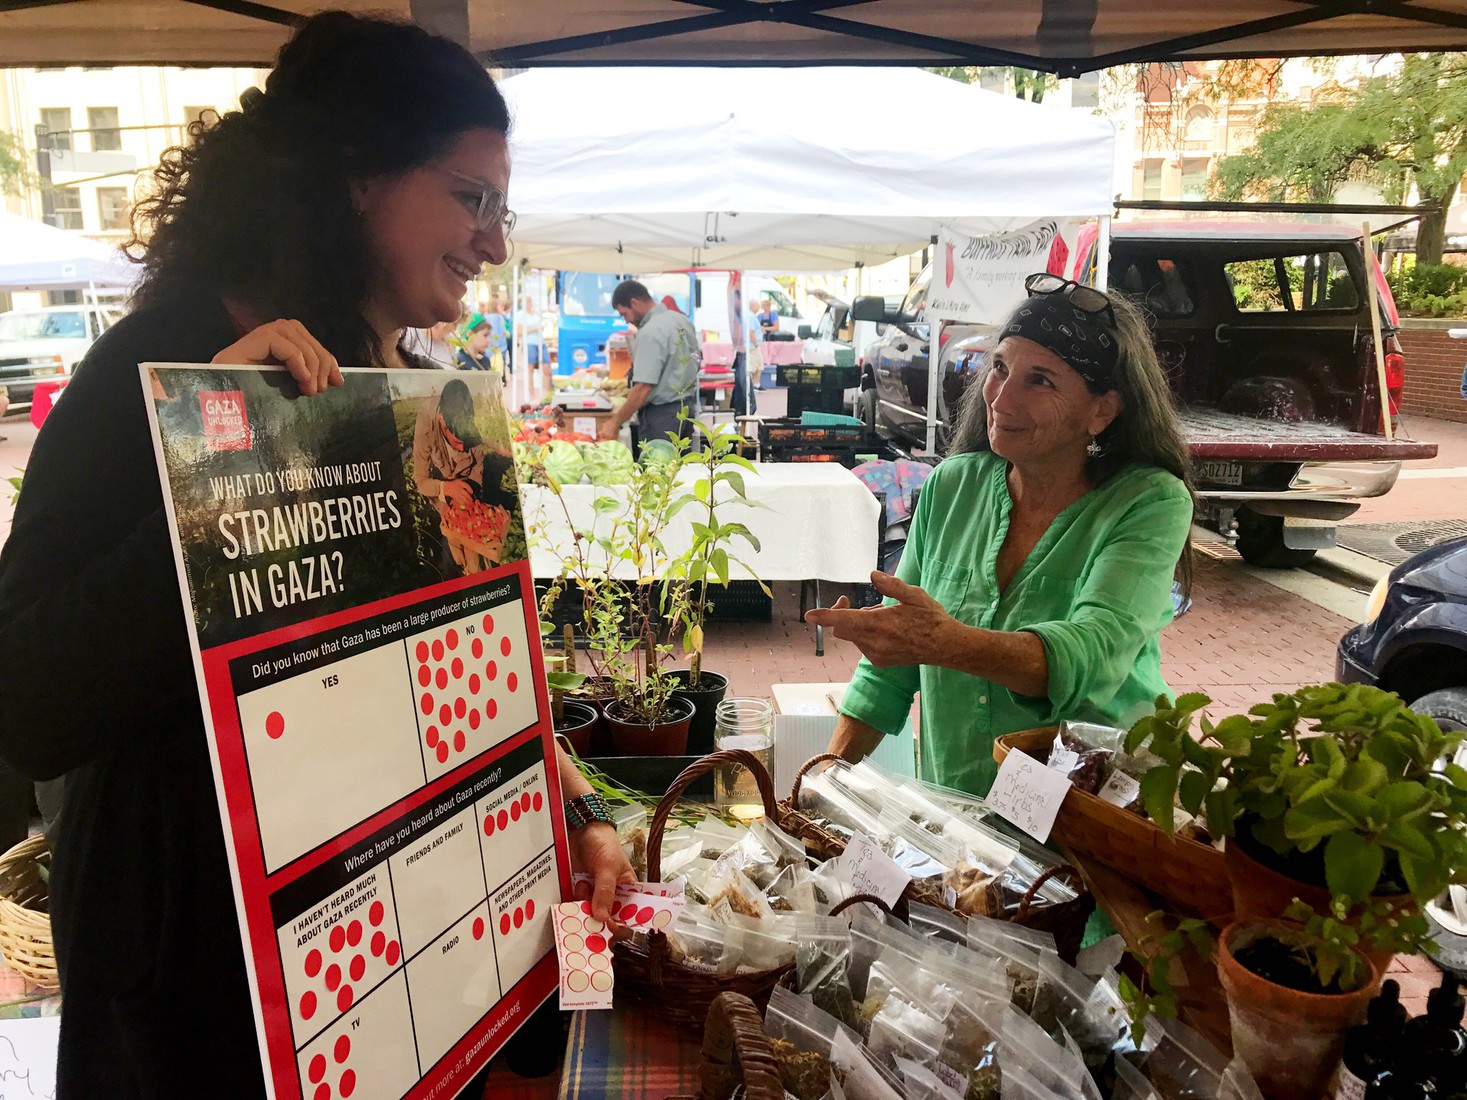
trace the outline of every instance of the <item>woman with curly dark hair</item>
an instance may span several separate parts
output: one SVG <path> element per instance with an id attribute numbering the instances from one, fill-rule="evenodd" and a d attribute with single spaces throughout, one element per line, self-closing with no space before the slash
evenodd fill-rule
<path id="1" fill-rule="evenodd" d="M 263 91 L 247 91 L 238 110 L 192 127 L 190 144 L 169 151 L 154 175 L 155 192 L 136 207 L 135 238 L 147 245 L 134 311 L 96 343 L 37 441 L 0 569 L 0 659 L 7 671 L 0 716 L 0 756 L 37 779 L 66 775 L 65 803 L 54 845 L 51 915 L 65 998 L 57 1094 L 64 1098 L 263 1096 L 262 1067 L 191 652 L 138 372 L 140 362 L 281 363 L 306 398 L 342 381 L 341 366 L 416 366 L 402 345 L 404 332 L 457 318 L 469 278 L 508 257 L 509 114 L 498 88 L 477 61 L 459 46 L 405 24 L 329 12 L 306 21 L 282 51 Z M 592 824 L 572 833 L 572 858 L 597 876 L 597 905 L 606 912 L 616 880 L 633 878 L 610 826 Z M 559 771 L 568 797 L 591 789 L 563 757 Z"/>

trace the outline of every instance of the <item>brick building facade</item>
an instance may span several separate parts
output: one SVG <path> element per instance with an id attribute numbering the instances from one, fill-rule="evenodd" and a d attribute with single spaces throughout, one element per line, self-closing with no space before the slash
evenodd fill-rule
<path id="1" fill-rule="evenodd" d="M 1467 363 L 1467 340 L 1451 339 L 1448 329 L 1467 329 L 1467 320 L 1403 319 L 1403 327 L 1399 335 L 1406 362 L 1402 412 L 1467 424 L 1467 399 L 1462 398 L 1461 387 L 1464 367 Z"/>

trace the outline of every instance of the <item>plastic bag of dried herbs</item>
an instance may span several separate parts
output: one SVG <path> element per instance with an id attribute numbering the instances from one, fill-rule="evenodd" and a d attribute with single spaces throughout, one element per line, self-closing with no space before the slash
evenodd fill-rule
<path id="1" fill-rule="evenodd" d="M 1016 1070 L 1028 1073 L 1063 1100 L 1100 1100 L 1100 1093 L 1077 1051 L 1069 1049 L 1052 1039 L 1045 1030 L 1026 1015 L 1012 1006 L 1004 1013 L 999 1043 L 1006 1079 Z"/>
<path id="2" fill-rule="evenodd" d="M 751 918 L 735 912 L 725 917 L 726 966 L 734 973 L 762 972 L 793 964 L 796 951 L 795 930 L 792 917 L 773 915 L 763 918 Z"/>
<path id="3" fill-rule="evenodd" d="M 908 924 L 916 932 L 931 939 L 960 944 L 967 944 L 967 918 L 943 908 L 914 901 L 909 904 Z"/>
<path id="4" fill-rule="evenodd" d="M 688 902 L 678 914 L 667 933 L 671 958 L 691 969 L 713 974 L 726 974 L 732 972 L 727 949 L 727 925 L 714 917 L 706 906 Z"/>
<path id="5" fill-rule="evenodd" d="M 1009 977 L 1012 1003 L 1026 1014 L 1033 1012 L 1040 987 L 1039 959 L 1044 954 L 1056 953 L 1052 935 L 1025 928 L 1008 922 L 974 917 L 968 923 L 968 946 L 981 954 L 992 956 L 1001 961 Z"/>
<path id="6" fill-rule="evenodd" d="M 1126 733 L 1124 729 L 1090 723 L 1065 721 L 1061 723 L 1051 746 L 1046 767 L 1068 777 L 1075 788 L 1096 795 L 1109 776 Z"/>
<path id="7" fill-rule="evenodd" d="M 851 987 L 850 969 L 852 948 L 850 927 L 843 917 L 810 916 L 801 914 L 785 919 L 796 938 L 795 963 L 795 988 L 814 1002 L 816 1006 L 849 1027 L 857 1028 L 858 1011 Z"/>
<path id="8" fill-rule="evenodd" d="M 909 1059 L 927 1068 L 935 1067 L 945 1036 L 943 1022 L 897 992 L 885 997 L 882 1009 L 872 1018 L 866 1045 L 874 1057 L 889 1068 L 895 1069 L 897 1057 Z"/>
<path id="9" fill-rule="evenodd" d="M 782 1082 L 787 1092 L 799 1100 L 821 1100 L 830 1091 L 833 1071 L 832 1056 L 833 1047 L 839 1039 L 847 1049 L 859 1050 L 860 1038 L 806 998 L 777 986 L 772 992 L 765 1016 L 765 1031 L 771 1039 Z"/>

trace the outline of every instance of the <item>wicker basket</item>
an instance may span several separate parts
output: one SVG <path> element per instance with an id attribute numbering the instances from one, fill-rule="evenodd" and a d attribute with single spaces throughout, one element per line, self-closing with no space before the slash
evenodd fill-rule
<path id="1" fill-rule="evenodd" d="M 690 968 L 672 958 L 666 935 L 654 930 L 641 939 L 618 941 L 615 946 L 615 968 L 617 988 L 646 1012 L 679 1026 L 694 1030 L 702 1028 L 714 1000 L 723 992 L 739 993 L 750 999 L 762 1011 L 775 985 L 793 964 L 765 971 L 719 976 Z M 646 857 L 648 881 L 661 882 L 661 845 L 667 821 L 681 794 L 691 783 L 719 766 L 736 763 L 750 770 L 756 781 L 768 817 L 778 820 L 772 780 L 758 758 L 743 750 L 726 750 L 710 754 L 684 769 L 672 782 L 656 808 L 649 826 Z"/>
<path id="2" fill-rule="evenodd" d="M 35 835 L 23 841 L 0 856 L 0 951 L 6 964 L 36 987 L 51 990 L 59 989 L 59 979 L 48 911 L 48 886 L 40 871 L 40 863 L 50 852 L 44 835 Z"/>
<path id="3" fill-rule="evenodd" d="M 1153 821 L 1073 787 L 1066 795 L 1052 829 L 1051 839 L 1118 872 L 1179 907 L 1218 923 L 1226 924 L 1234 906 L 1222 851 L 1194 840 L 1168 836 Z M 1004 735 L 994 743 L 994 758 L 1001 763 L 1011 749 L 1018 749 L 1041 761 L 1046 760 L 1058 727 L 1051 727 Z"/>
<path id="4" fill-rule="evenodd" d="M 759 1008 L 750 998 L 738 993 L 726 992 L 718 995 L 711 1004 L 704 1025 L 699 1100 L 730 1100 L 736 1093 L 748 1100 L 784 1100 L 785 1094 L 772 1044 L 765 1031 Z"/>
<path id="5" fill-rule="evenodd" d="M 1042 874 L 1027 888 L 1010 920 L 1018 925 L 1053 934 L 1060 956 L 1072 965 L 1083 943 L 1085 928 L 1096 904 L 1078 871 L 1068 864 L 1058 864 Z M 844 841 L 815 823 L 796 809 L 803 777 L 817 765 L 842 758 L 828 753 L 812 757 L 797 771 L 789 801 L 781 804 L 780 824 L 787 832 L 799 836 L 816 856 L 823 860 L 835 858 L 844 851 Z M 913 881 L 906 889 L 900 903 L 904 910 L 909 899 L 938 907 L 962 916 L 967 916 L 949 905 L 936 888 Z M 1039 891 L 1052 878 L 1066 880 L 1076 892 L 1075 899 L 1053 904 L 1034 904 Z"/>

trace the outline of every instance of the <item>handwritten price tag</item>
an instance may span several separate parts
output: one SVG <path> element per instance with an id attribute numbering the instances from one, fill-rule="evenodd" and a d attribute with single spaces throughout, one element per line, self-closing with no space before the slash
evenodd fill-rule
<path id="1" fill-rule="evenodd" d="M 1047 841 L 1060 806 L 1070 788 L 1069 780 L 1021 751 L 1013 750 L 1008 753 L 1000 767 L 996 780 L 986 800 L 988 807 L 1042 843 Z"/>
<path id="2" fill-rule="evenodd" d="M 836 861 L 838 874 L 851 884 L 856 893 L 870 894 L 878 897 L 889 906 L 894 906 L 910 881 L 910 876 L 864 834 L 857 832 L 852 834 L 843 854 Z"/>
<path id="3" fill-rule="evenodd" d="M 1122 807 L 1130 806 L 1140 794 L 1140 782 L 1117 768 L 1099 792 L 1099 797 L 1105 802 Z"/>

